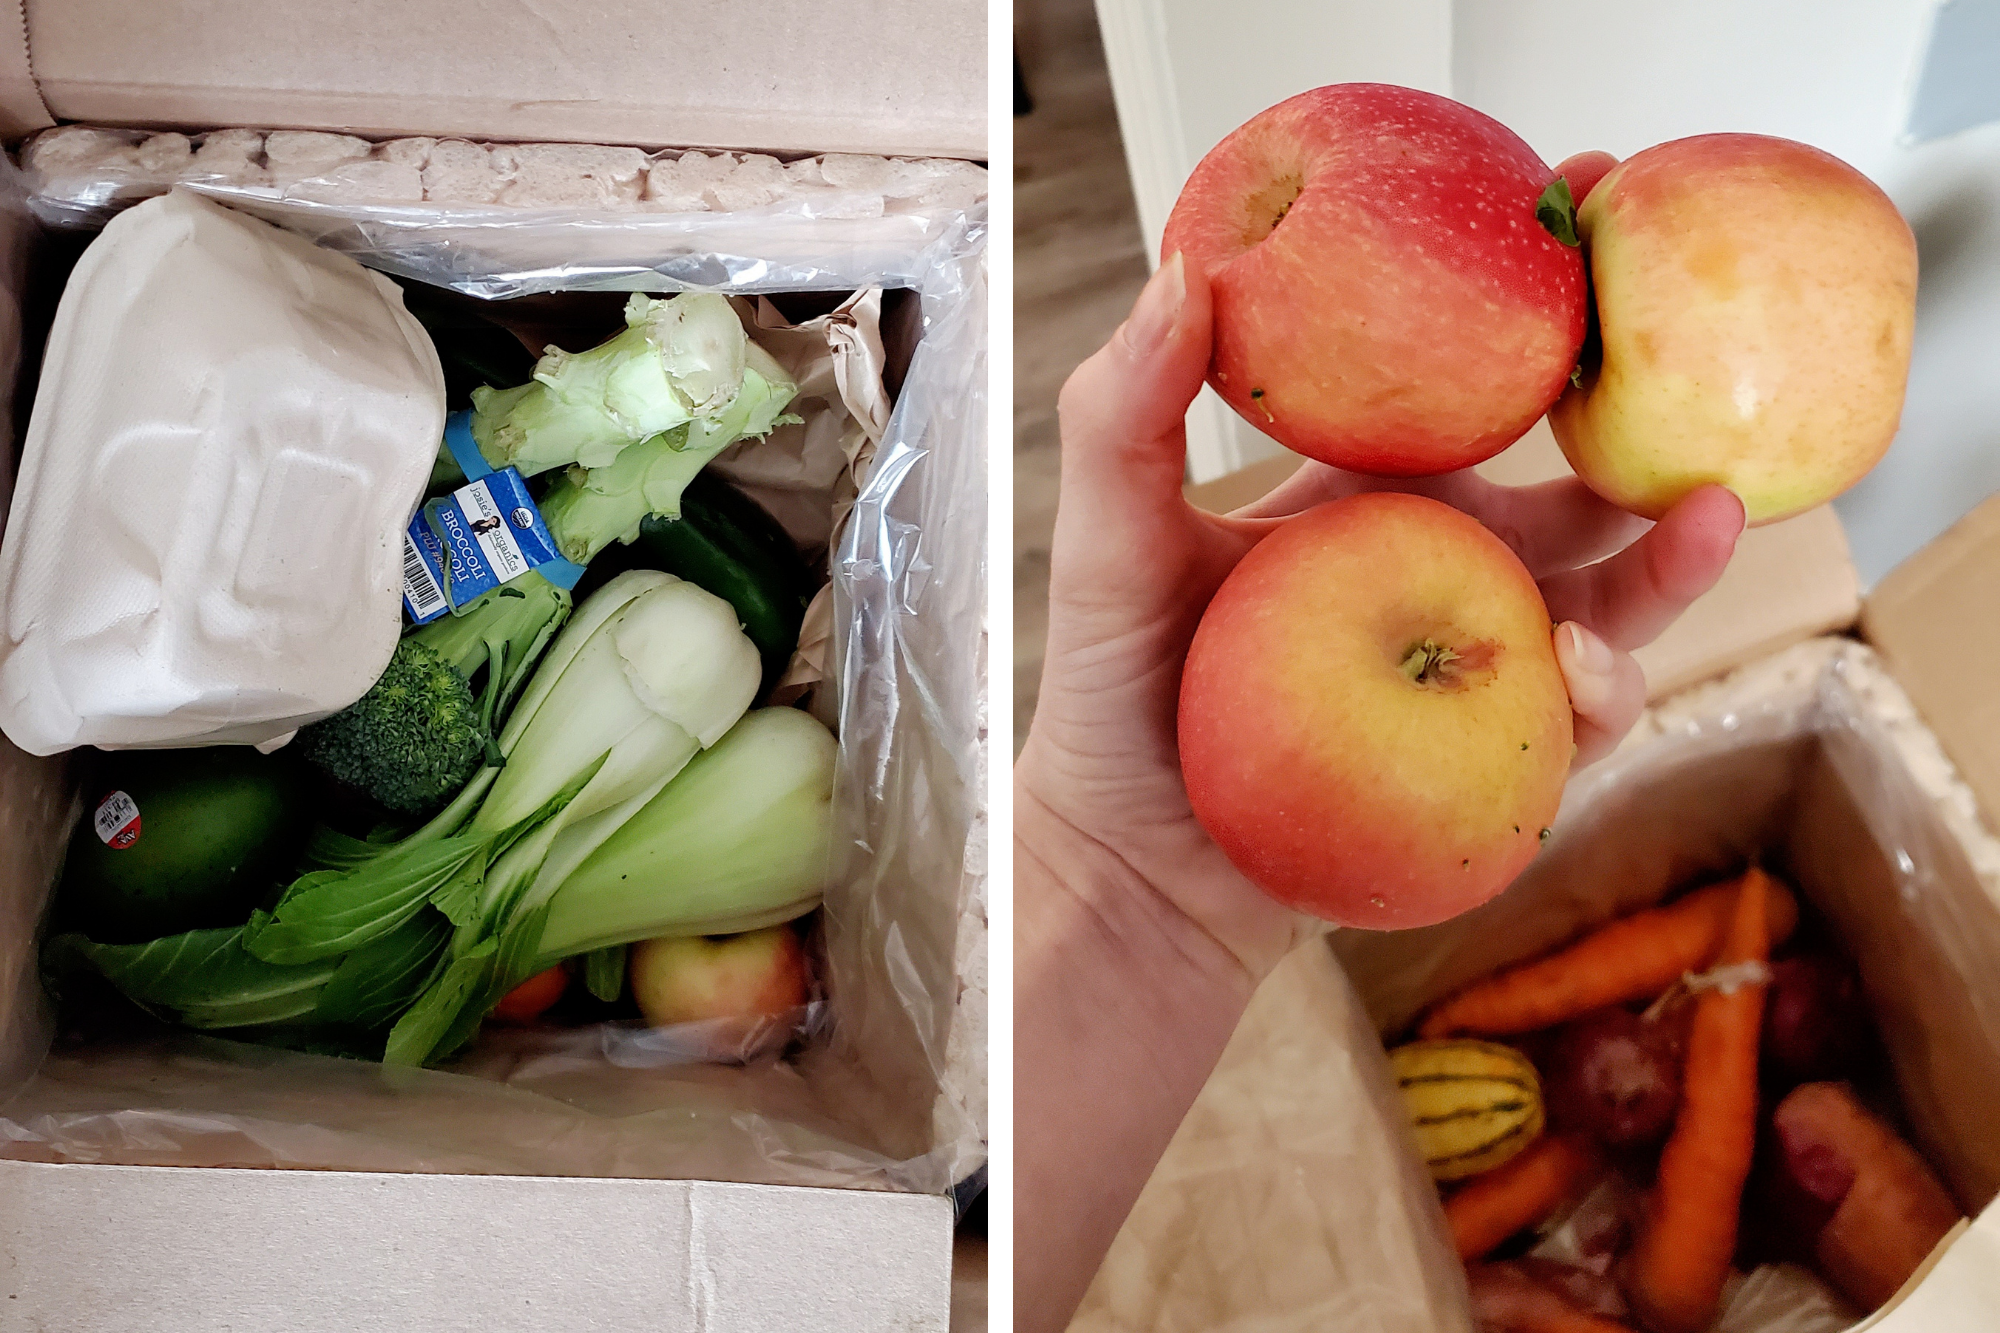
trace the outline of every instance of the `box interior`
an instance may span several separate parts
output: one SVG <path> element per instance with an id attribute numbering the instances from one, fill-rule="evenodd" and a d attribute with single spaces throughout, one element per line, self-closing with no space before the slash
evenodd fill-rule
<path id="1" fill-rule="evenodd" d="M 1394 1039 L 1427 1004 L 1473 979 L 1546 951 L 1592 926 L 1694 884 L 1736 873 L 1755 858 L 1825 917 L 1858 966 L 1916 1140 L 1971 1214 L 2000 1194 L 2000 1145 L 1990 1133 L 1990 1111 L 2000 1091 L 2000 910 L 1891 737 L 1870 716 L 1853 680 L 1872 671 L 1855 651 L 1830 659 L 1802 707 L 1769 698 L 1709 720 L 1646 764 L 1617 762 L 1575 806 L 1566 806 L 1557 840 L 1502 897 L 1456 921 L 1399 936 L 1342 931 L 1332 944 L 1380 1031 Z"/>
<path id="2" fill-rule="evenodd" d="M 1467 981 L 1555 946 L 1592 925 L 1759 858 L 1826 917 L 1855 958 L 1886 1043 L 1911 1136 L 1970 1214 L 2000 1193 L 2000 1150 L 1989 1130 L 2000 1074 L 2000 909 L 1993 892 L 1995 840 L 1979 826 L 1969 793 L 1874 652 L 1848 639 L 1817 639 L 1688 692 L 1649 713 L 1617 755 L 1574 777 L 1549 847 L 1510 889 L 1484 908 L 1434 928 L 1394 934 L 1344 931 L 1294 952 L 1265 984 L 1111 1250 L 1073 1330 L 1364 1327 L 1387 1331 L 1470 1330 L 1463 1285 L 1432 1186 L 1416 1163 L 1380 1041 L 1398 1041 L 1422 1007 Z"/>
<path id="3" fill-rule="evenodd" d="M 63 759 L 35 760 L 0 741 L 0 1158 L 43 1161 L 693 1179 L 942 1193 L 978 1162 L 979 1115 L 946 1071 L 957 1026 L 965 910 L 983 869 L 968 835 L 976 809 L 983 642 L 983 296 L 976 229 L 924 238 L 925 250 L 900 257 L 912 285 L 885 298 L 884 333 L 898 406 L 853 516 L 858 535 L 833 556 L 836 596 L 834 659 L 821 691 L 844 713 L 837 821 L 844 847 L 823 915 L 831 1035 L 787 1063 L 623 1068 L 586 1043 L 516 1035 L 475 1052 L 479 1077 L 386 1068 L 173 1033 L 58 1051 L 44 1063 L 49 1014 L 36 977 L 36 928 L 77 806 Z M 0 308 L 0 357 L 21 354 L 23 388 L 32 389 L 37 347 L 80 239 L 39 229 L 18 206 L 5 213 L 9 281 Z M 535 296 L 524 304 L 536 320 L 590 318 L 607 297 Z M 818 290 L 837 294 L 842 274 L 836 259 Z M 793 303 L 796 310 L 831 303 L 824 294 Z M 27 414 L 12 413 L 16 448 Z M 906 708 L 918 696 L 948 702 Z"/>

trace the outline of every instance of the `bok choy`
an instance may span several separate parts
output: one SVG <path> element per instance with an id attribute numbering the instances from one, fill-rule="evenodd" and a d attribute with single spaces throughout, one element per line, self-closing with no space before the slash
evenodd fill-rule
<path id="1" fill-rule="evenodd" d="M 402 1063 L 430 1063 L 461 1049 L 506 990 L 547 965 L 542 958 L 679 931 L 692 934 L 777 922 L 812 909 L 826 870 L 834 741 L 816 721 L 787 709 L 744 715 L 758 688 L 762 663 L 725 601 L 666 574 L 636 570 L 614 579 L 580 606 L 532 676 L 498 741 L 506 766 L 480 770 L 455 801 L 418 834 L 371 855 L 353 854 L 302 876 L 243 926 L 115 947 L 65 935 L 52 947 L 95 968 L 136 1002 L 183 1024 L 296 1043 L 340 1043 Z"/>

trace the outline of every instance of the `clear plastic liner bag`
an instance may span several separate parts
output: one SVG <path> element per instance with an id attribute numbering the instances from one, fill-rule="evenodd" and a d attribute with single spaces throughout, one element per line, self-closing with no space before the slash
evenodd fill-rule
<path id="1" fill-rule="evenodd" d="M 736 222 L 746 264 L 702 250 L 715 215 L 541 213 L 527 229 L 555 255 L 566 238 L 612 237 L 633 262 L 615 275 L 589 261 L 522 271 L 497 260 L 509 247 L 467 248 L 451 210 L 413 206 L 381 230 L 281 199 L 254 211 L 390 272 L 475 294 L 674 288 L 662 274 L 693 254 L 696 268 L 720 263 L 754 337 L 804 367 L 830 422 L 722 455 L 717 466 L 781 509 L 818 495 L 832 544 L 814 710 L 838 728 L 834 864 L 822 911 L 821 1000 L 728 1051 L 698 1031 L 596 1027 L 561 1033 L 489 1029 L 452 1070 L 413 1070 L 303 1054 L 178 1031 L 136 1032 L 117 1042 L 49 1044 L 29 922 L 40 916 L 73 803 L 59 772 L 0 752 L 0 815 L 17 834 L 0 849 L 0 926 L 0 984 L 0 1156 L 49 1161 L 695 1178 L 943 1193 L 984 1160 L 985 678 L 985 210 L 897 215 L 907 226 L 869 257 L 844 246 L 837 228 L 785 212 Z M 922 333 L 905 367 L 876 328 L 883 287 L 914 288 Z M 793 329 L 759 296 L 805 290 L 852 293 L 834 313 Z M 757 257 L 819 236 L 809 283 L 796 265 Z M 892 406 L 880 390 L 884 371 L 901 386 Z M 742 1063 L 689 1062 L 699 1052 Z"/>
<path id="2" fill-rule="evenodd" d="M 1504 895 L 1440 926 L 1391 934 L 1343 930 L 1294 952 L 1266 982 L 1114 1245 L 1073 1327 L 1083 1330 L 1459 1330 L 1473 1322 L 1434 1187 L 1419 1167 L 1381 1043 L 1399 1040 L 1425 1005 L 1465 984 L 1701 879 L 1739 870 L 1753 855 L 1795 885 L 1855 958 L 1916 1146 L 1970 1215 L 2000 1193 L 2000 1145 L 1991 1132 L 1991 1108 L 2000 1102 L 2000 844 L 1980 823 L 1970 795 L 1900 689 L 1867 646 L 1834 637 L 1808 642 L 1678 695 L 1649 711 L 1615 755 L 1573 777 L 1548 847 Z M 1730 1333 L 1812 1333 L 1841 1326 L 1802 1272 L 1762 1267 L 1731 1286 L 1720 1327 Z M 1540 1257 L 1589 1270 L 1593 1248 L 1558 1227 Z"/>
<path id="3" fill-rule="evenodd" d="M 985 171 L 952 159 L 901 159 L 832 154 L 781 162 L 770 155 L 562 144 L 492 145 L 417 137 L 378 142 L 319 132 L 234 129 L 191 135 L 63 125 L 30 139 L 20 154 L 35 215 L 52 227 L 97 227 L 116 210 L 177 185 L 200 190 L 391 273 L 494 298 L 557 290 L 849 290 L 865 286 L 918 287 L 920 256 L 986 193 Z"/>

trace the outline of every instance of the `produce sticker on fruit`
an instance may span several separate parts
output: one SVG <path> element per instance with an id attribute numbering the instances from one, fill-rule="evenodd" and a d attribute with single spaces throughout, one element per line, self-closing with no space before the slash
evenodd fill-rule
<path id="1" fill-rule="evenodd" d="M 117 850 L 129 848 L 138 841 L 141 831 L 141 817 L 137 804 L 124 790 L 114 790 L 102 798 L 95 810 L 93 822 L 97 837 L 107 846 Z"/>

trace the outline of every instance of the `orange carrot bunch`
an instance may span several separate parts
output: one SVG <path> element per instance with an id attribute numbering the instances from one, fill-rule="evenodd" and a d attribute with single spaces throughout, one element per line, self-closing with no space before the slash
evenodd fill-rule
<path id="1" fill-rule="evenodd" d="M 1685 895 L 1672 903 L 1614 920 L 1559 951 L 1469 986 L 1440 1003 L 1419 1023 L 1419 1036 L 1429 1039 L 1451 1035 L 1506 1036 L 1546 1028 L 1606 1006 L 1654 999 L 1688 974 L 1706 968 L 1723 943 L 1742 885 L 1754 879 L 1767 903 L 1767 920 L 1772 944 L 1783 942 L 1797 923 L 1797 903 L 1790 893 L 1754 867 L 1741 880 L 1712 885 Z"/>
<path id="2" fill-rule="evenodd" d="M 1577 1305 L 1561 1287 L 1536 1276 L 1551 1261 L 1485 1262 L 1513 1235 L 1546 1224 L 1611 1169 L 1667 1135 L 1617 1275 L 1633 1320 L 1652 1333 L 1700 1333 L 1713 1325 L 1735 1255 L 1745 1193 L 1758 1147 L 1760 1075 L 1784 1079 L 1785 1061 L 1761 1061 L 1772 952 L 1798 925 L 1799 907 L 1791 892 L 1754 867 L 1740 877 L 1602 926 L 1557 952 L 1473 984 L 1434 1007 L 1418 1028 L 1424 1039 L 1542 1033 L 1543 1089 L 1550 1092 L 1553 1130 L 1500 1165 L 1450 1189 L 1443 1209 L 1483 1327 L 1503 1333 L 1608 1332 L 1628 1325 Z M 1835 1283 L 1877 1295 L 1896 1286 L 1957 1219 L 1954 1205 L 1914 1152 L 1852 1103 L 1844 1083 L 1801 1086 L 1778 1127 L 1796 1157 L 1826 1139 L 1875 1193 L 1844 1185 L 1823 1202 L 1836 1216 L 1819 1232 L 1817 1261 Z M 1821 990 L 1779 987 L 1772 1041 L 1805 1049 L 1803 1034 L 1865 1018 L 1819 997 Z M 1643 1096 L 1648 1132 L 1621 1133 Z M 1856 1278 L 1879 1255 L 1885 1275 Z M 1859 1246 L 1836 1223 L 1872 1240 Z M 1895 1197 L 1894 1207 L 1874 1206 L 1876 1195 Z M 1644 1018 L 1625 1007 L 1652 1003 Z"/>

